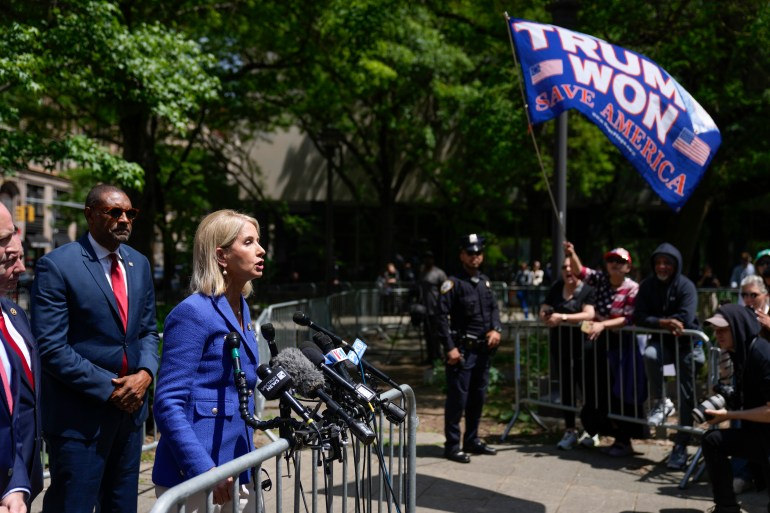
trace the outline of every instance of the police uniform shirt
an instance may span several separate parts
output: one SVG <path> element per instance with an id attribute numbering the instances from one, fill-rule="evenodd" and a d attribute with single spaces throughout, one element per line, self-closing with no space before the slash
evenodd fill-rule
<path id="1" fill-rule="evenodd" d="M 451 277 L 441 285 L 439 301 L 439 307 L 440 317 L 437 328 L 437 335 L 447 352 L 456 346 L 452 333 L 458 336 L 472 335 L 483 341 L 488 331 L 495 329 L 500 331 L 501 327 L 497 302 L 488 277 L 481 273 L 473 277 L 463 272 Z M 445 318 L 448 314 L 450 321 Z"/>

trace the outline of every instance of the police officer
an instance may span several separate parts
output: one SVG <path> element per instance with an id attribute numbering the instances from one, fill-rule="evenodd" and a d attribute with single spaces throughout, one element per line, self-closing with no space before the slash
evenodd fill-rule
<path id="1" fill-rule="evenodd" d="M 462 270 L 444 282 L 440 288 L 439 309 L 436 331 L 446 353 L 447 396 L 445 408 L 445 457 L 453 462 L 470 463 L 470 454 L 496 455 L 496 450 L 483 443 L 478 437 L 478 427 L 486 394 L 491 356 L 501 340 L 501 326 L 498 307 L 488 277 L 481 273 L 479 269 L 483 261 L 484 238 L 472 233 L 461 238 L 459 259 L 462 265 Z M 460 447 L 461 434 L 459 423 L 465 412 L 465 431 L 462 451 Z"/>

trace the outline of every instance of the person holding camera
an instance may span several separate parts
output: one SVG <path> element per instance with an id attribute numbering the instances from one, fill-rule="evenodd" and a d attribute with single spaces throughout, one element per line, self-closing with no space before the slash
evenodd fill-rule
<path id="1" fill-rule="evenodd" d="M 770 472 L 770 342 L 760 336 L 760 325 L 753 310 L 737 304 L 727 304 L 720 307 L 706 322 L 714 327 L 715 337 L 721 351 L 728 352 L 734 366 L 735 387 L 721 386 L 715 395 L 705 400 L 693 413 L 696 418 L 702 418 L 714 426 L 726 421 L 741 420 L 741 428 L 717 429 L 707 431 L 702 438 L 702 449 L 707 471 L 711 482 L 715 506 L 712 511 L 718 513 L 741 512 L 733 487 L 733 472 L 729 460 L 730 455 L 760 463 L 766 478 Z"/>
<path id="2" fill-rule="evenodd" d="M 441 284 L 439 300 L 439 314 L 436 319 L 436 333 L 445 350 L 447 390 L 445 409 L 445 457 L 453 462 L 470 463 L 470 454 L 494 455 L 497 451 L 483 442 L 477 435 L 488 383 L 491 358 L 500 342 L 502 329 L 497 301 L 487 276 L 479 271 L 484 258 L 484 238 L 476 234 L 469 234 L 461 238 L 459 258 L 463 269 Z M 460 447 L 461 436 L 460 420 L 465 414 L 465 430 L 462 451 Z"/>

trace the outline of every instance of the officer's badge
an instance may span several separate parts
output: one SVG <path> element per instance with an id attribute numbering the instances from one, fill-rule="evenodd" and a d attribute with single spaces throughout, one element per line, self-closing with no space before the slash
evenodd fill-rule
<path id="1" fill-rule="evenodd" d="M 440 290 L 441 294 L 445 294 L 451 291 L 454 286 L 454 282 L 451 280 L 447 280 L 442 283 Z"/>

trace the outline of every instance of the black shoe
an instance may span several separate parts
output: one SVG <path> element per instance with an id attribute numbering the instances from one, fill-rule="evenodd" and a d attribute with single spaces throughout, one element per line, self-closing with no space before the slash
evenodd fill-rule
<path id="1" fill-rule="evenodd" d="M 454 452 L 445 452 L 445 457 L 450 460 L 455 462 L 462 463 L 470 463 L 471 459 L 469 454 L 461 451 Z"/>
<path id="2" fill-rule="evenodd" d="M 468 447 L 464 447 L 464 452 L 472 454 L 483 455 L 497 455 L 497 450 L 487 445 L 482 442 L 478 442 Z"/>

